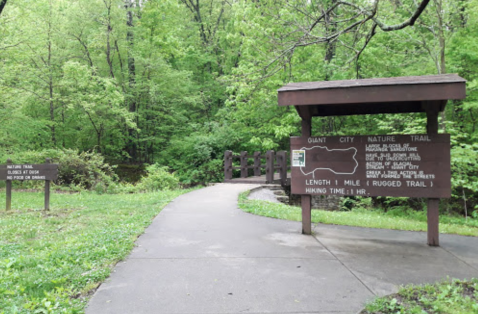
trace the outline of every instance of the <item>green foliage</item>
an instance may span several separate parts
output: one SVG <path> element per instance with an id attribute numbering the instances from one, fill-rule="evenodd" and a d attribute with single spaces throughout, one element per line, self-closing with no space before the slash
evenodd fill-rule
<path id="1" fill-rule="evenodd" d="M 13 210 L 9 212 L 0 211 L 0 313 L 83 313 L 89 296 L 109 275 L 113 266 L 126 257 L 134 246 L 134 242 L 166 204 L 186 190 L 177 190 L 158 193 L 103 195 L 86 192 L 74 194 L 51 194 L 51 211 L 43 212 L 43 193 L 15 193 L 12 203 Z M 0 202 L 5 203 L 5 194 L 1 193 Z"/>
<path id="2" fill-rule="evenodd" d="M 470 280 L 453 280 L 440 282 L 432 285 L 430 284 L 418 286 L 412 285 L 402 287 L 397 294 L 389 296 L 378 298 L 366 305 L 364 310 L 359 314 L 387 314 L 408 313 L 412 314 L 435 313 L 478 313 L 478 279 L 472 279 Z"/>
<path id="3" fill-rule="evenodd" d="M 167 167 L 161 166 L 157 164 L 153 164 L 146 168 L 147 175 L 140 180 L 137 186 L 139 191 L 146 191 L 151 192 L 169 190 L 177 189 L 179 186 L 179 180 L 174 174 L 169 172 Z"/>
<path id="4" fill-rule="evenodd" d="M 403 206 L 396 206 L 385 211 L 381 208 L 371 207 L 372 198 L 365 198 L 361 200 L 357 199 L 348 199 L 353 201 L 355 206 L 345 211 L 334 211 L 312 210 L 312 222 L 317 223 L 344 225 L 372 228 L 378 228 L 399 230 L 420 231 L 427 231 L 427 220 L 425 211 L 419 211 Z M 244 192 L 239 197 L 239 206 L 243 211 L 254 214 L 269 217 L 297 221 L 302 221 L 301 207 L 280 204 L 257 200 L 251 200 L 247 199 L 248 192 Z M 478 219 L 474 218 L 465 219 L 464 217 L 454 214 L 444 214 L 440 216 L 440 233 L 446 233 L 473 236 L 478 236 Z"/>
<path id="5" fill-rule="evenodd" d="M 214 123 L 206 126 L 204 131 L 195 132 L 186 137 L 179 136 L 171 140 L 169 148 L 162 153 L 160 162 L 167 165 L 175 171 L 183 184 L 195 184 L 209 182 L 223 181 L 223 161 L 224 151 L 231 149 L 238 145 L 241 140 L 241 135 L 234 132 L 227 126 L 218 125 Z"/>

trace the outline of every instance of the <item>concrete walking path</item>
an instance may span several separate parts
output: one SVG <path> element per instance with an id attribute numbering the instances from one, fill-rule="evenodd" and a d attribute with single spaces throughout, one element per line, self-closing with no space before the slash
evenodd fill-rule
<path id="1" fill-rule="evenodd" d="M 300 235 L 301 223 L 267 218 L 244 213 L 236 207 L 238 194 L 255 186 L 242 184 L 220 184 L 180 196 L 165 208 L 137 241 L 137 246 L 126 260 L 118 264 L 111 276 L 96 292 L 86 309 L 87 314 L 217 313 L 357 313 L 365 302 L 377 296 L 395 292 L 399 284 L 432 282 L 446 278 L 465 278 L 478 277 L 478 238 L 441 235 L 441 247 L 434 248 L 426 246 L 426 233 L 320 225 L 314 228 L 315 236 Z"/>

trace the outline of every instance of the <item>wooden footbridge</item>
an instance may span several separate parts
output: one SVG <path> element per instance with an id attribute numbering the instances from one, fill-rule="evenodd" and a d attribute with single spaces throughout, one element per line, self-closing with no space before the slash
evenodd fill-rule
<path id="1" fill-rule="evenodd" d="M 254 152 L 253 155 L 248 155 L 248 151 L 243 151 L 238 155 L 234 155 L 232 151 L 226 151 L 224 155 L 224 170 L 225 178 L 224 182 L 229 183 L 273 184 L 281 184 L 282 186 L 286 186 L 290 185 L 289 160 L 289 153 L 285 151 L 274 152 L 273 150 L 269 150 L 265 154 L 261 154 L 261 152 Z M 240 170 L 239 177 L 234 178 L 234 170 Z"/>

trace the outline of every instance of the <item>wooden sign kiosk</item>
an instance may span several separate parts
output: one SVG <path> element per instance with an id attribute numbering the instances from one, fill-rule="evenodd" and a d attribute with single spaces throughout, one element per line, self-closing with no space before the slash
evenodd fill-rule
<path id="1" fill-rule="evenodd" d="M 301 195 L 302 215 L 302 234 L 311 234 L 311 195 L 403 196 L 428 198 L 427 210 L 428 224 L 428 245 L 439 246 L 438 216 L 439 198 L 451 197 L 450 148 L 450 139 L 448 134 L 438 134 L 438 113 L 444 110 L 448 99 L 464 99 L 466 95 L 466 81 L 457 74 L 336 81 L 291 83 L 278 90 L 278 106 L 294 106 L 302 119 L 302 137 L 291 137 L 291 193 Z M 312 136 L 311 119 L 315 116 L 332 116 L 389 113 L 410 113 L 423 111 L 427 116 L 427 134 L 411 135 L 379 135 L 328 137 Z"/>

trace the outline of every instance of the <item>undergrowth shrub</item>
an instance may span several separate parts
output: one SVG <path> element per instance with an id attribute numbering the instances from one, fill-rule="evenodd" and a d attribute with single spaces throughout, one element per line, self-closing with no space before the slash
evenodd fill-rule
<path id="1" fill-rule="evenodd" d="M 168 148 L 161 153 L 158 160 L 160 164 L 168 165 L 176 174 L 183 184 L 188 185 L 204 184 L 210 182 L 222 182 L 224 178 L 223 158 L 225 150 L 231 149 L 241 143 L 239 135 L 235 132 L 226 126 L 215 124 L 207 125 L 211 129 L 200 130 L 196 133 L 191 134 L 187 137 L 180 137 L 172 138 Z"/>
<path id="2" fill-rule="evenodd" d="M 179 179 L 174 175 L 176 174 L 168 172 L 168 167 L 157 165 L 159 164 L 153 164 L 146 168 L 147 175 L 140 180 L 136 187 L 138 191 L 146 191 L 153 192 L 151 191 L 171 190 L 175 189 L 179 187 Z"/>

